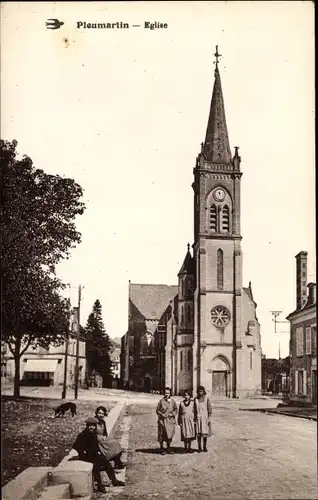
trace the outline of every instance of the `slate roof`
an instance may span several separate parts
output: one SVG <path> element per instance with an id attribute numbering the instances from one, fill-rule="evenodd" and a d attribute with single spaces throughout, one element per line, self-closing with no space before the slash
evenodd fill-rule
<path id="1" fill-rule="evenodd" d="M 178 292 L 178 286 L 174 285 L 150 284 L 138 284 L 130 283 L 129 290 L 129 298 L 145 319 L 159 320 L 169 304 L 170 300 L 174 299 Z"/>
<path id="2" fill-rule="evenodd" d="M 316 302 L 315 302 L 311 304 L 306 303 L 303 307 L 295 310 L 286 317 L 287 321 L 288 320 L 293 317 L 298 315 L 300 313 L 306 312 L 312 310 L 316 310 Z"/>
<path id="3" fill-rule="evenodd" d="M 230 149 L 228 133 L 226 121 L 223 96 L 220 75 L 218 67 L 215 68 L 215 79 L 208 122 L 205 141 L 203 148 L 203 153 L 208 161 L 226 163 L 230 163 L 232 158 Z"/>
<path id="4" fill-rule="evenodd" d="M 191 255 L 189 250 L 188 250 L 178 275 L 179 276 L 182 274 L 186 274 L 193 275 L 195 270 L 195 263 L 194 259 Z"/>

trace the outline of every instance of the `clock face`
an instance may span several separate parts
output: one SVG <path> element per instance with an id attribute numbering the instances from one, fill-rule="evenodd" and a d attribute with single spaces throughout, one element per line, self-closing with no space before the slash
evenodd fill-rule
<path id="1" fill-rule="evenodd" d="M 215 199 L 218 201 L 223 201 L 225 197 L 225 193 L 223 189 L 219 188 L 215 190 L 214 195 Z"/>

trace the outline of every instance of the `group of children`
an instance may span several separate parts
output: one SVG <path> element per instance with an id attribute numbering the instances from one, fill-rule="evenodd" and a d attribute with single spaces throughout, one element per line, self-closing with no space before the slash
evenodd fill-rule
<path id="1" fill-rule="evenodd" d="M 198 451 L 207 452 L 207 439 L 211 434 L 211 426 L 212 406 L 203 386 L 199 386 L 197 393 L 197 397 L 193 400 L 189 391 L 184 391 L 184 399 L 180 404 L 178 410 L 176 402 L 171 397 L 171 388 L 165 388 L 164 396 L 157 405 L 158 425 L 158 440 L 160 444 L 161 454 L 171 453 L 171 442 L 175 433 L 176 423 L 181 427 L 181 439 L 184 443 L 184 449 L 186 453 L 192 453 L 191 444 L 196 438 L 198 443 Z M 122 470 L 125 466 L 121 459 L 123 451 L 117 439 L 109 439 L 105 419 L 107 415 L 106 407 L 100 406 L 95 410 L 95 416 L 86 420 L 86 427 L 77 437 L 70 452 L 64 460 L 68 460 L 76 458 L 93 463 L 93 473 L 97 486 L 97 491 L 107 492 L 102 482 L 101 471 L 105 471 L 114 486 L 124 486 L 124 482 L 119 481 L 116 477 L 115 470 Z M 166 442 L 167 449 L 163 448 Z"/>
<path id="2" fill-rule="evenodd" d="M 185 453 L 192 453 L 191 443 L 196 439 L 198 444 L 198 452 L 207 452 L 207 439 L 212 433 L 211 426 L 212 408 L 210 400 L 207 395 L 204 386 L 199 386 L 197 393 L 197 397 L 193 400 L 190 391 L 184 391 L 184 399 L 180 404 L 178 410 L 176 402 L 171 397 L 171 389 L 167 387 L 164 392 L 164 396 L 158 403 L 156 412 L 158 416 L 158 438 L 161 454 L 172 453 L 171 444 L 175 431 L 176 424 L 180 425 L 181 435 L 181 439 L 184 444 L 184 449 Z M 166 449 L 163 447 L 166 442 Z"/>

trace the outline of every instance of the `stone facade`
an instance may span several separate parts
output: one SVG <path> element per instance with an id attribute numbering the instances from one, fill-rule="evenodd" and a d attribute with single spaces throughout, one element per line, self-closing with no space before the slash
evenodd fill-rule
<path id="1" fill-rule="evenodd" d="M 197 158 L 194 170 L 194 233 L 193 254 L 188 250 L 178 276 L 178 286 L 174 293 L 173 287 L 167 287 L 171 292 L 165 303 L 153 297 L 160 296 L 163 285 L 130 285 L 129 292 L 130 313 L 128 331 L 122 342 L 123 382 L 133 387 L 162 390 L 165 385 L 171 386 L 176 395 L 187 389 L 194 389 L 202 383 L 212 395 L 228 397 L 245 397 L 261 391 L 261 348 L 260 327 L 256 314 L 256 304 L 253 297 L 251 282 L 247 288 L 242 287 L 242 269 L 240 195 L 241 172 L 240 167 L 241 159 L 236 148 L 232 158 L 228 137 L 220 74 L 216 63 L 214 85 L 205 141 Z M 137 303 L 145 303 L 140 286 L 147 287 L 152 299 L 154 318 L 146 310 L 143 314 Z M 147 366 L 147 383 L 141 382 L 146 371 L 142 368 L 141 358 Z"/>
<path id="2" fill-rule="evenodd" d="M 296 310 L 291 313 L 287 318 L 290 322 L 290 357 L 291 361 L 290 378 L 291 382 L 290 389 L 290 399 L 292 402 L 299 403 L 303 402 L 308 403 L 317 404 L 317 349 L 316 326 L 316 283 L 310 283 L 307 286 L 307 252 L 302 251 L 296 257 L 296 283 L 297 287 L 296 304 Z"/>
<path id="3" fill-rule="evenodd" d="M 177 286 L 138 284 L 129 283 L 129 323 L 128 331 L 122 339 L 121 354 L 121 377 L 124 387 L 147 392 L 154 390 L 163 390 L 168 370 L 166 370 L 167 325 L 171 320 L 173 308 L 171 304 L 177 292 Z"/>

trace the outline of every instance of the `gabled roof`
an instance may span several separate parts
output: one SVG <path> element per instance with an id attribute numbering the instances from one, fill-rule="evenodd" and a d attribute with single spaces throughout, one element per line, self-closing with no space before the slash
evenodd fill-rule
<path id="1" fill-rule="evenodd" d="M 159 320 L 169 305 L 170 301 L 178 294 L 178 286 L 172 285 L 173 286 L 158 284 L 138 284 L 130 283 L 129 290 L 129 299 L 144 317 L 146 319 Z"/>
<path id="2" fill-rule="evenodd" d="M 250 280 L 249 282 L 249 286 L 247 287 L 243 287 L 243 290 L 254 304 L 255 304 L 255 303 L 252 290 L 252 285 Z"/>
<path id="3" fill-rule="evenodd" d="M 248 287 L 243 287 L 243 290 L 245 293 L 253 303 L 255 307 L 255 318 L 258 322 L 258 318 L 256 312 L 257 304 L 254 299 L 252 289 L 252 285 L 250 280 Z"/>

